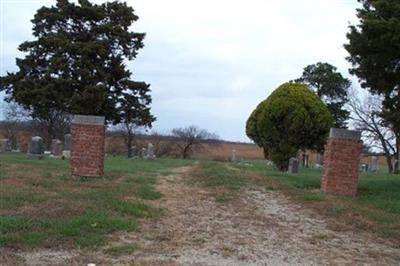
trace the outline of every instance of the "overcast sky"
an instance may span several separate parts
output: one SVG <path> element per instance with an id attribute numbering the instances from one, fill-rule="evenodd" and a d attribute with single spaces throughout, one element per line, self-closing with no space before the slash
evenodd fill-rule
<path id="1" fill-rule="evenodd" d="M 280 84 L 300 76 L 304 66 L 318 62 L 327 62 L 337 66 L 344 76 L 350 77 L 348 73 L 349 64 L 345 59 L 347 54 L 343 47 L 349 23 L 356 23 L 355 9 L 359 6 L 356 0 L 304 0 L 300 1 L 288 0 L 204 0 L 200 1 L 188 0 L 127 0 L 141 19 L 133 25 L 133 31 L 146 32 L 145 45 L 134 62 L 128 64 L 136 80 L 145 81 L 151 84 L 153 100 L 152 110 L 157 118 L 153 128 L 164 133 L 174 127 L 197 125 L 217 134 L 226 140 L 249 141 L 245 134 L 245 123 L 250 113 L 260 101 L 264 99 Z M 7 71 L 16 71 L 15 58 L 23 55 L 16 49 L 23 41 L 32 39 L 32 25 L 30 21 L 38 8 L 55 4 L 55 0 L 0 0 L 0 35 L 1 40 L 0 57 L 1 62 L 0 75 L 4 75 Z"/>

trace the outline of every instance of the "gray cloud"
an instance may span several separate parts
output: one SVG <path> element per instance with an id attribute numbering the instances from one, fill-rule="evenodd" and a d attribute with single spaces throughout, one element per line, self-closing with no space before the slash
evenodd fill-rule
<path id="1" fill-rule="evenodd" d="M 155 130 L 166 131 L 172 128 L 195 124 L 217 133 L 225 139 L 247 141 L 244 131 L 246 119 L 255 106 L 282 83 L 298 77 L 306 65 L 322 61 L 326 61 L 336 65 L 346 76 L 349 65 L 345 60 L 346 53 L 343 47 L 349 21 L 356 22 L 355 9 L 358 5 L 355 1 L 343 0 L 313 0 L 295 1 L 251 0 L 190 1 L 178 0 L 163 1 L 147 0 L 128 0 L 140 18 L 132 30 L 146 33 L 145 48 L 140 51 L 136 61 L 127 63 L 135 78 L 151 83 L 153 98 L 153 111 L 158 119 L 154 126 Z M 36 9 L 43 5 L 52 4 L 56 1 L 33 0 L 29 1 L 15 1 L 1 0 L 1 74 L 15 70 L 15 57 L 20 55 L 16 49 L 21 42 L 32 38 L 30 21 Z"/>

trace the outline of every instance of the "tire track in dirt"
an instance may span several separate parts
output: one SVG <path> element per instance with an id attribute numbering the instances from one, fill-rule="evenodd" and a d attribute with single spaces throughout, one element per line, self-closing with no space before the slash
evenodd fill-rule
<path id="1" fill-rule="evenodd" d="M 141 250 L 135 257 L 135 265 L 298 265 L 350 265 L 354 264 L 373 265 L 398 265 L 400 261 L 400 250 L 386 245 L 377 243 L 372 236 L 367 234 L 357 235 L 340 232 L 335 232 L 327 228 L 327 222 L 320 218 L 315 218 L 313 213 L 289 201 L 283 194 L 276 191 L 265 191 L 255 188 L 246 188 L 237 193 L 238 197 L 231 201 L 223 203 L 217 203 L 210 189 L 201 186 L 189 185 L 186 179 L 190 178 L 191 167 L 177 168 L 171 175 L 160 177 L 157 188 L 164 196 L 157 204 L 165 210 L 164 216 L 156 222 L 147 224 L 143 229 L 139 243 Z"/>

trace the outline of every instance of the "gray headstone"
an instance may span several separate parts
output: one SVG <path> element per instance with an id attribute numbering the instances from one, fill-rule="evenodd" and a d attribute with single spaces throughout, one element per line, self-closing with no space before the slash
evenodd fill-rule
<path id="1" fill-rule="evenodd" d="M 236 162 L 236 151 L 234 148 L 232 151 L 232 155 L 231 160 L 232 162 Z"/>
<path id="2" fill-rule="evenodd" d="M 368 164 L 361 164 L 360 167 L 359 171 L 362 172 L 367 172 L 369 167 Z"/>
<path id="3" fill-rule="evenodd" d="M 146 157 L 147 152 L 146 148 L 143 147 L 140 152 L 139 156 L 142 158 Z"/>
<path id="4" fill-rule="evenodd" d="M 369 164 L 369 172 L 378 172 L 379 170 L 379 164 L 378 157 L 374 156 L 373 156 L 369 158 L 371 159 L 370 160 L 368 166 Z"/>
<path id="5" fill-rule="evenodd" d="M 31 138 L 30 148 L 29 153 L 32 154 L 43 154 L 44 150 L 43 143 L 43 139 L 41 137 L 37 136 Z"/>
<path id="6" fill-rule="evenodd" d="M 43 156 L 44 151 L 43 140 L 41 137 L 38 136 L 32 137 L 29 147 L 29 154 L 28 152 L 29 158 L 36 159 L 41 159 Z"/>
<path id="7" fill-rule="evenodd" d="M 3 139 L 1 140 L 0 141 L 0 152 L 11 152 L 12 150 L 12 144 L 10 139 Z"/>
<path id="8" fill-rule="evenodd" d="M 151 159 L 155 158 L 155 156 L 154 147 L 152 143 L 149 143 L 147 149 L 146 154 L 146 158 Z"/>
<path id="9" fill-rule="evenodd" d="M 63 147 L 62 156 L 63 158 L 68 159 L 70 158 L 70 154 L 71 140 L 71 134 L 65 134 L 64 137 L 64 143 Z"/>
<path id="10" fill-rule="evenodd" d="M 61 158 L 63 155 L 63 145 L 62 141 L 61 141 L 57 139 L 53 139 L 52 141 L 51 148 L 51 156 L 54 158 Z"/>
<path id="11" fill-rule="evenodd" d="M 138 156 L 138 154 L 136 146 L 132 146 L 128 151 L 128 158 L 132 158 Z"/>
<path id="12" fill-rule="evenodd" d="M 297 158 L 293 157 L 291 159 L 290 157 L 288 171 L 290 173 L 298 173 L 299 164 L 299 160 Z"/>
<path id="13" fill-rule="evenodd" d="M 319 166 L 323 165 L 323 161 L 324 157 L 323 159 L 323 154 L 319 153 L 317 153 L 316 158 L 316 165 L 321 165 Z"/>

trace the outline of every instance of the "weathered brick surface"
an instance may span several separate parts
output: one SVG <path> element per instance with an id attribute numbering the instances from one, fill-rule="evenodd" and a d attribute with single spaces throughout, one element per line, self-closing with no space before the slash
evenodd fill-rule
<path id="1" fill-rule="evenodd" d="M 325 148 L 324 161 L 323 176 L 321 186 L 323 192 L 336 194 L 340 195 L 355 196 L 357 195 L 358 178 L 359 169 L 360 155 L 362 149 L 362 145 L 357 139 L 351 139 L 329 138 Z"/>
<path id="2" fill-rule="evenodd" d="M 104 156 L 105 130 L 104 125 L 100 125 L 78 124 L 72 123 L 71 128 L 71 153 L 70 162 L 72 174 L 76 176 L 102 176 L 104 172 Z"/>

